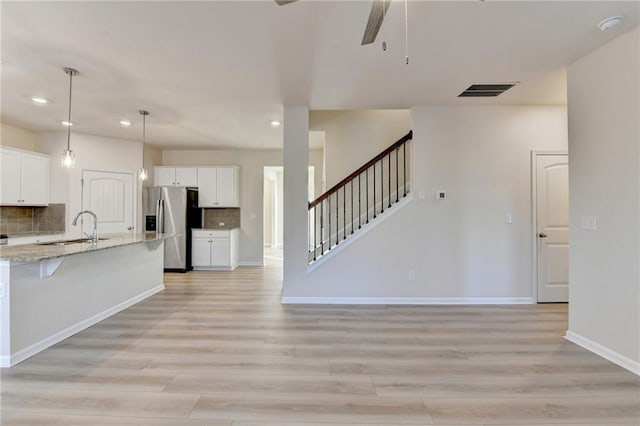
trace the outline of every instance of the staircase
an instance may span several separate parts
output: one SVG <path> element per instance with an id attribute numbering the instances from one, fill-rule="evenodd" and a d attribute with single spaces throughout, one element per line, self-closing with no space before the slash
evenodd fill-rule
<path id="1" fill-rule="evenodd" d="M 412 130 L 407 134 L 308 204 L 308 217 L 309 239 L 308 261 L 311 266 L 332 250 L 364 230 L 370 224 L 406 197 L 409 192 L 408 170 L 410 150 L 408 146 L 412 138 Z"/>

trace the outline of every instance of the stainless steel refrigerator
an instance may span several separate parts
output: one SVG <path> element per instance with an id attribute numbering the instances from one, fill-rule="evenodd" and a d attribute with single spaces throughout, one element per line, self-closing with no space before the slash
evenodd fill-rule
<path id="1" fill-rule="evenodd" d="M 198 189 L 183 187 L 153 187 L 145 189 L 143 196 L 145 232 L 154 232 L 180 234 L 179 236 L 165 240 L 165 251 L 164 270 L 170 272 L 185 272 L 192 269 L 191 256 L 191 228 L 201 228 L 202 213 L 198 205 Z"/>

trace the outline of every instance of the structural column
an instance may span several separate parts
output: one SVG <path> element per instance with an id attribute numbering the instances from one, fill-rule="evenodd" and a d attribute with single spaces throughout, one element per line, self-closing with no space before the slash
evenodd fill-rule
<path id="1" fill-rule="evenodd" d="M 284 273 L 283 296 L 287 295 L 292 288 L 303 283 L 307 273 L 307 266 L 308 234 L 307 230 L 308 198 L 308 150 L 309 116 L 308 106 L 293 106 L 284 108 L 283 120 L 284 140 L 283 148 L 284 180 Z"/>

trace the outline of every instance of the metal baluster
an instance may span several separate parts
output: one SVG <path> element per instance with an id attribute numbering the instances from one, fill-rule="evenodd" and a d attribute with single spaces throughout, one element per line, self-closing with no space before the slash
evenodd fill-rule
<path id="1" fill-rule="evenodd" d="M 358 176 L 358 206 L 359 206 L 358 210 L 359 214 L 358 213 L 359 223 L 359 230 L 361 227 L 361 172 Z"/>
<path id="2" fill-rule="evenodd" d="M 347 184 L 343 185 L 343 240 L 346 239 L 346 234 L 347 236 L 346 229 L 347 231 L 346 224 L 346 185 Z"/>
<path id="3" fill-rule="evenodd" d="M 403 144 L 403 169 L 404 189 L 404 196 L 405 198 L 407 194 L 406 175 L 406 146 L 407 142 L 405 141 Z"/>
<path id="4" fill-rule="evenodd" d="M 380 180 L 381 186 L 381 213 L 384 213 L 384 159 L 383 157 L 380 161 L 381 165 L 381 176 Z"/>
<path id="5" fill-rule="evenodd" d="M 351 185 L 351 234 L 355 233 L 354 232 L 354 206 L 353 187 L 353 178 L 350 183 Z"/>
<path id="6" fill-rule="evenodd" d="M 313 246 L 314 256 L 314 261 L 316 260 L 317 252 L 317 204 L 315 204 L 313 209 L 314 215 L 314 230 L 313 234 L 314 238 L 313 240 L 314 242 Z"/>
<path id="7" fill-rule="evenodd" d="M 376 173 L 376 169 L 375 167 L 376 163 L 374 163 L 373 166 L 373 217 L 375 220 L 376 216 L 376 176 L 375 171 Z"/>
<path id="8" fill-rule="evenodd" d="M 388 206 L 390 209 L 391 205 L 391 159 L 392 153 L 391 155 L 391 151 L 388 155 Z"/>
<path id="9" fill-rule="evenodd" d="M 324 200 L 321 201 L 320 216 L 320 230 L 321 250 L 321 255 L 325 254 L 324 253 L 324 204 Z"/>
<path id="10" fill-rule="evenodd" d="M 332 249 L 331 248 L 331 195 L 329 195 L 328 199 L 327 197 L 328 205 L 327 213 L 328 215 L 328 250 Z"/>
<path id="11" fill-rule="evenodd" d="M 366 224 L 370 223 L 369 222 L 369 208 L 368 210 L 369 202 L 369 197 L 368 178 L 368 169 L 369 171 L 368 167 L 365 171 L 366 175 L 365 183 L 366 191 Z"/>
<path id="12" fill-rule="evenodd" d="M 396 148 L 396 192 L 396 203 L 399 202 L 399 185 L 398 166 L 398 162 L 399 148 Z"/>
<path id="13" fill-rule="evenodd" d="M 336 199 L 336 245 L 340 244 L 339 243 L 339 189 L 337 189 L 335 193 Z"/>

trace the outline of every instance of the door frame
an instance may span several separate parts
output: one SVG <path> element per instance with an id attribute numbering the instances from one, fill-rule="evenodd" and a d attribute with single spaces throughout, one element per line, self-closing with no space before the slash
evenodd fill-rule
<path id="1" fill-rule="evenodd" d="M 544 150 L 540 151 L 536 150 L 532 150 L 530 159 L 531 179 L 531 233 L 532 267 L 532 280 L 531 284 L 532 288 L 532 295 L 533 303 L 535 304 L 539 303 L 538 298 L 538 247 L 537 224 L 537 157 L 564 155 L 568 157 L 568 151 L 548 151 Z"/>

